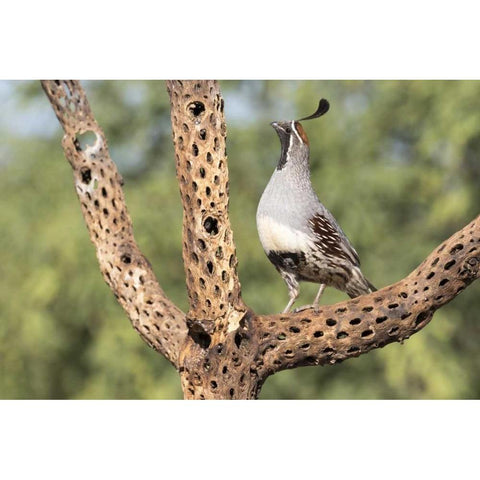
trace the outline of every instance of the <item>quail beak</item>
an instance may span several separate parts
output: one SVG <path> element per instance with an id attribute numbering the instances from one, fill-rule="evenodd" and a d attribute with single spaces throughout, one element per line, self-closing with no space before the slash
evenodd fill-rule
<path id="1" fill-rule="evenodd" d="M 269 125 L 271 125 L 277 133 L 282 130 L 282 129 L 278 123 L 279 122 L 273 122 Z"/>

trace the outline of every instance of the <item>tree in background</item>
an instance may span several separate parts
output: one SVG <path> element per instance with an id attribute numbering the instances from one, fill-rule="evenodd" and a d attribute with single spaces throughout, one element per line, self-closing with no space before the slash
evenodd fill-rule
<path id="1" fill-rule="evenodd" d="M 231 93 L 232 106 L 237 102 L 240 119 L 229 121 L 229 92 L 226 84 L 226 116 L 229 123 L 231 182 L 231 214 L 240 261 L 239 276 L 245 278 L 242 298 L 258 312 L 279 311 L 284 299 L 283 286 L 263 255 L 256 236 L 254 220 L 255 206 L 274 165 L 278 151 L 276 139 L 267 123 L 273 119 L 293 118 L 311 109 L 312 99 L 322 96 L 331 99 L 332 111 L 316 137 L 309 132 L 312 144 L 313 180 L 321 199 L 332 210 L 358 248 L 366 273 L 379 286 L 397 281 L 418 264 L 435 245 L 477 213 L 479 173 L 475 155 L 477 139 L 477 82 L 238 82 Z M 97 274 L 88 241 L 83 252 L 71 242 L 77 232 L 81 240 L 83 228 L 80 220 L 74 229 L 64 220 L 74 216 L 70 188 L 61 187 L 68 170 L 47 159 L 53 150 L 30 143 L 30 158 L 21 165 L 6 162 L 2 193 L 10 204 L 5 218 L 6 248 L 9 284 L 1 288 L 11 301 L 4 302 L 6 319 L 18 318 L 18 323 L 2 322 L 2 337 L 17 341 L 16 349 L 5 347 L 1 391 L 4 397 L 66 397 L 179 396 L 178 384 L 168 395 L 168 378 L 157 379 L 158 356 L 149 357 L 139 343 L 136 356 L 125 355 L 131 334 L 104 313 L 122 314 L 100 294 L 105 289 Z M 264 387 L 263 398 L 298 395 L 302 398 L 329 396 L 343 398 L 476 397 L 474 345 L 468 343 L 476 332 L 472 316 L 477 298 L 467 290 L 462 299 L 440 311 L 431 327 L 408 342 L 408 348 L 395 345 L 329 369 L 302 369 L 273 376 Z M 119 166 L 125 178 L 143 189 L 138 194 L 138 213 L 127 189 L 128 204 L 136 225 L 137 240 L 148 258 L 173 282 L 163 285 L 169 296 L 186 310 L 180 255 L 180 212 L 172 170 L 166 162 L 158 166 L 149 159 L 161 154 L 163 142 L 128 118 L 123 140 L 138 161 Z M 109 105 L 109 97 L 125 98 L 126 109 L 132 116 L 149 107 L 150 99 L 157 97 L 164 86 L 155 82 L 106 85 L 93 83 L 86 85 Z M 112 111 L 101 114 L 94 102 L 98 122 L 103 125 L 112 146 L 121 116 Z M 21 185 L 23 192 L 43 187 L 45 202 L 32 208 L 31 196 L 21 204 L 17 191 Z M 87 281 L 79 282 L 76 275 L 91 268 L 92 289 Z M 324 303 L 342 300 L 342 294 L 331 291 Z M 24 173 L 39 161 L 43 167 L 29 177 Z M 174 379 L 175 371 L 166 365 L 161 374 Z M 159 210 L 143 207 L 155 202 L 163 207 Z M 23 268 L 11 259 L 26 258 Z M 34 249 L 30 248 L 32 235 L 39 239 Z M 288 111 L 294 97 L 299 109 Z M 148 246 L 149 233 L 155 236 L 155 242 Z M 8 147 L 25 148 L 19 141 Z M 133 88 L 138 93 L 120 94 Z M 112 103 L 121 110 L 119 101 Z"/>

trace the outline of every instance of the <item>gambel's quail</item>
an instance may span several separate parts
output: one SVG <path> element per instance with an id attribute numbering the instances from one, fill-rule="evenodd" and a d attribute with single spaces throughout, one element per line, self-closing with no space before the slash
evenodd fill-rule
<path id="1" fill-rule="evenodd" d="M 313 307 L 317 310 L 321 294 L 326 286 L 331 286 L 345 292 L 352 298 L 375 291 L 375 287 L 365 278 L 360 269 L 360 261 L 357 253 L 333 216 L 319 200 L 311 185 L 309 162 L 309 142 L 304 130 L 299 122 L 319 117 L 325 114 L 329 108 L 328 100 L 321 99 L 317 110 L 314 114 L 296 121 L 275 122 L 271 124 L 279 136 L 281 145 L 281 154 L 276 168 L 259 202 L 256 219 L 260 241 L 268 257 L 277 269 L 288 286 L 290 300 L 283 312 L 288 312 L 299 295 L 299 281 L 319 283 L 320 287 L 312 305 L 303 308 Z"/>

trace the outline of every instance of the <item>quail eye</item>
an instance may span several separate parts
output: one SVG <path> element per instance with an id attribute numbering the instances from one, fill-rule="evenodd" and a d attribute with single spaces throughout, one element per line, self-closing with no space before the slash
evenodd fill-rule
<path id="1" fill-rule="evenodd" d="M 291 128 L 289 127 L 288 126 L 285 130 L 287 134 L 290 134 L 291 132 Z"/>

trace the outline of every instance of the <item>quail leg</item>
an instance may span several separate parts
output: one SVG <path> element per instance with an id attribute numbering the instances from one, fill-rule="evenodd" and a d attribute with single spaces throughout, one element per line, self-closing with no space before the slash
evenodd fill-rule
<path id="1" fill-rule="evenodd" d="M 322 294 L 326 286 L 325 284 L 321 284 L 319 288 L 318 292 L 315 298 L 312 306 L 313 306 L 315 312 L 318 312 L 319 305 L 319 301 Z"/>
<path id="2" fill-rule="evenodd" d="M 306 305 L 296 308 L 293 313 L 297 313 L 307 309 L 313 308 L 316 314 L 317 312 L 318 314 L 319 304 L 319 300 L 326 286 L 325 284 L 321 284 L 319 288 L 318 292 L 314 300 L 313 304 L 309 305 Z"/>
<path id="3" fill-rule="evenodd" d="M 296 300 L 299 294 L 299 285 L 298 283 L 293 276 L 288 275 L 284 275 L 284 279 L 287 284 L 288 287 L 290 300 L 282 313 L 288 313 Z"/>
<path id="4" fill-rule="evenodd" d="M 282 313 L 288 313 L 296 300 L 299 294 L 299 291 L 297 290 L 291 290 L 290 293 L 290 299 L 287 305 Z"/>

